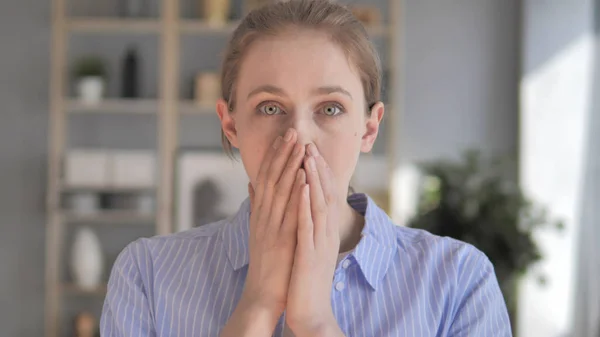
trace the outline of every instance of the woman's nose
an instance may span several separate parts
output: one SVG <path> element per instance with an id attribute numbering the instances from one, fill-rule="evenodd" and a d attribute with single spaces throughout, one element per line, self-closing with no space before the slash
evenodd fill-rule
<path id="1" fill-rule="evenodd" d="M 303 144 L 308 144 L 313 142 L 313 134 L 311 125 L 309 120 L 301 118 L 294 118 L 290 126 L 296 130 L 298 137 L 298 143 Z"/>

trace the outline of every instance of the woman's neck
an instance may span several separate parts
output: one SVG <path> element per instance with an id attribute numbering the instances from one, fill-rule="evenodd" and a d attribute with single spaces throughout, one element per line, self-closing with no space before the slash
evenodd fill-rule
<path id="1" fill-rule="evenodd" d="M 344 202 L 340 211 L 340 224 L 339 228 L 340 240 L 340 253 L 352 250 L 358 243 L 360 241 L 362 229 L 363 229 L 365 220 L 364 217 L 355 210 L 346 202 Z"/>

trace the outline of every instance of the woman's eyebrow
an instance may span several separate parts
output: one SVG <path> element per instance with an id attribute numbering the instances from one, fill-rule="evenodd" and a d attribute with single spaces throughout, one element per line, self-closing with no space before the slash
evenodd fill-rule
<path id="1" fill-rule="evenodd" d="M 286 96 L 285 91 L 281 88 L 271 85 L 263 85 L 256 88 L 249 93 L 247 97 L 248 99 L 252 96 L 262 92 L 270 93 L 275 95 L 282 96 Z"/>
<path id="2" fill-rule="evenodd" d="M 345 95 L 352 99 L 352 96 L 349 91 L 346 90 L 340 86 L 328 86 L 324 87 L 320 87 L 315 90 L 314 93 L 320 95 L 325 95 L 333 93 L 340 93 Z"/>
<path id="3" fill-rule="evenodd" d="M 248 99 L 256 94 L 264 92 L 280 96 L 286 96 L 285 91 L 281 88 L 276 86 L 270 85 L 261 85 L 250 92 L 247 97 Z M 351 99 L 353 98 L 350 92 L 340 86 L 326 86 L 324 87 L 319 87 L 313 91 L 315 95 L 325 95 L 335 93 L 339 93 L 343 94 L 347 96 Z"/>

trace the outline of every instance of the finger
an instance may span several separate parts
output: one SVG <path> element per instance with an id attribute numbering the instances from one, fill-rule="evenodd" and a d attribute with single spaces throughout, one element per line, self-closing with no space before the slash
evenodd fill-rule
<path id="1" fill-rule="evenodd" d="M 296 135 L 295 130 L 290 128 L 286 133 L 279 147 L 272 157 L 266 172 L 266 177 L 261 186 L 262 190 L 262 204 L 265 210 L 271 210 L 276 184 L 278 183 L 284 168 L 294 148 Z"/>
<path id="2" fill-rule="evenodd" d="M 276 185 L 275 196 L 271 210 L 271 217 L 269 221 L 281 226 L 283 222 L 284 214 L 286 212 L 286 208 L 293 194 L 292 189 L 296 186 L 294 186 L 299 177 L 298 175 L 302 173 L 302 179 L 301 183 L 306 183 L 305 173 L 300 171 L 300 167 L 303 161 L 305 152 L 305 147 L 301 144 L 296 143 L 293 150 L 292 154 L 289 158 L 278 183 Z"/>
<path id="3" fill-rule="evenodd" d="M 317 164 L 317 168 L 326 203 L 328 206 L 332 205 L 337 201 L 336 196 L 336 190 L 334 184 L 335 179 L 333 174 L 329 166 L 323 156 L 320 155 L 317 148 L 314 144 L 310 144 L 310 150 L 311 154 L 315 159 Z"/>
<path id="4" fill-rule="evenodd" d="M 311 189 L 310 185 L 305 184 L 301 189 L 301 193 L 298 212 L 298 226 L 297 249 L 302 253 L 314 250 L 314 234 L 313 236 L 314 228 L 311 213 L 311 203 L 309 194 Z"/>
<path id="5" fill-rule="evenodd" d="M 307 167 L 307 180 L 310 187 L 311 214 L 314 226 L 315 244 L 322 238 L 326 238 L 327 212 L 327 208 L 319 176 L 315 159 L 313 156 L 308 156 L 305 160 L 305 167 Z"/>
<path id="6" fill-rule="evenodd" d="M 316 158 L 319 176 L 328 212 L 327 216 L 329 220 L 332 216 L 331 212 L 336 212 L 336 205 L 338 201 L 336 194 L 337 190 L 335 186 L 335 178 L 332 171 L 322 155 Z M 326 220 L 326 228 L 325 232 L 328 237 L 333 236 L 339 236 L 339 223 L 336 221 Z"/>
<path id="7" fill-rule="evenodd" d="M 280 136 L 278 136 L 269 148 L 262 160 L 256 179 L 256 195 L 255 199 L 259 204 L 255 205 L 255 210 L 258 210 L 263 199 L 263 194 L 264 190 L 262 187 L 266 179 L 269 166 L 277 150 L 283 142 L 283 138 Z"/>
<path id="8" fill-rule="evenodd" d="M 286 234 L 292 233 L 298 230 L 299 205 L 301 200 L 304 185 L 306 185 L 306 175 L 304 169 L 299 169 L 297 172 L 292 193 L 289 202 L 286 206 L 284 217 L 281 228 L 281 233 L 285 235 Z"/>
<path id="9" fill-rule="evenodd" d="M 264 229 L 258 227 L 261 227 L 261 223 L 257 221 L 252 221 L 258 216 L 259 212 L 254 211 L 253 206 L 256 204 L 255 199 L 255 193 L 254 188 L 253 188 L 251 183 L 248 183 L 248 190 L 250 201 L 250 220 L 250 224 L 254 224 L 254 226 L 250 226 L 249 229 L 250 232 L 253 237 L 259 236 L 264 230 Z"/>
<path id="10" fill-rule="evenodd" d="M 260 220 L 265 222 L 270 229 L 269 233 L 276 235 L 281 225 L 280 218 L 278 222 L 276 219 L 271 220 L 272 211 L 275 198 L 275 191 L 283 172 L 284 168 L 290 157 L 294 149 L 296 134 L 295 130 L 290 128 L 283 139 L 283 142 L 280 146 L 272 159 L 266 174 L 267 174 L 266 179 L 261 186 L 263 192 L 261 206 L 262 206 L 261 217 L 266 217 Z"/>

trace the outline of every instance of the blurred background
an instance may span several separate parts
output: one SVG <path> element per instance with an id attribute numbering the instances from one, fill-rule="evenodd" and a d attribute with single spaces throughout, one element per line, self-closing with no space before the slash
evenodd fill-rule
<path id="1" fill-rule="evenodd" d="M 2 0 L 0 8 L 0 336 L 93 336 L 96 332 L 111 265 L 126 244 L 138 238 L 186 230 L 232 214 L 246 196 L 246 178 L 240 163 L 228 159 L 220 149 L 220 130 L 213 106 L 218 94 L 220 54 L 241 15 L 266 0 Z M 464 240 L 483 250 L 494 264 L 510 313 L 516 337 L 600 337 L 600 100 L 600 0 L 345 0 L 366 26 L 381 56 L 384 72 L 383 99 L 387 106 L 382 132 L 372 154 L 362 156 L 351 186 L 357 191 L 369 193 L 399 225 L 412 226 Z"/>

